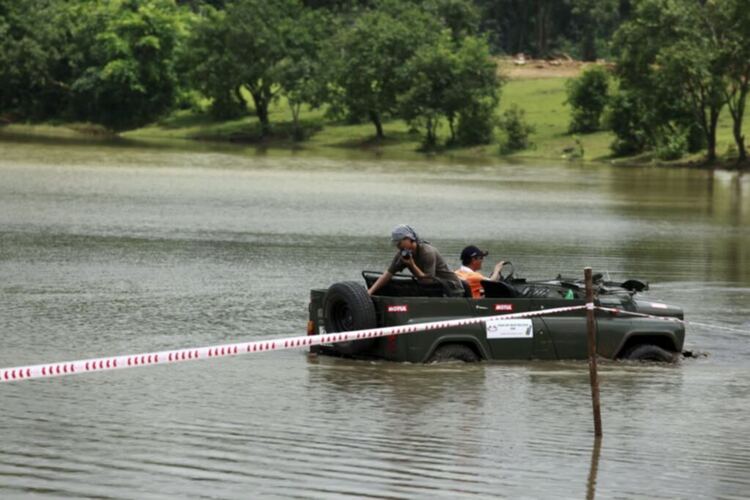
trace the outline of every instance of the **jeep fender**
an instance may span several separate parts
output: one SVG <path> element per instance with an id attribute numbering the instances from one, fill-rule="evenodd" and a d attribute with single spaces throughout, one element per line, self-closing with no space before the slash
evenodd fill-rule
<path id="1" fill-rule="evenodd" d="M 440 337 L 434 341 L 421 361 L 422 363 L 426 363 L 428 359 L 432 356 L 436 349 L 442 345 L 454 343 L 459 344 L 464 344 L 469 345 L 475 349 L 482 361 L 486 360 L 490 358 L 484 345 L 474 336 L 466 334 L 448 334 Z"/>
<path id="2" fill-rule="evenodd" d="M 653 344 L 673 352 L 678 352 L 682 349 L 678 347 L 679 342 L 675 333 L 676 332 L 664 330 L 659 331 L 649 330 L 635 330 L 627 333 L 622 339 L 612 355 L 612 359 L 617 359 L 628 349 L 637 344 Z"/>

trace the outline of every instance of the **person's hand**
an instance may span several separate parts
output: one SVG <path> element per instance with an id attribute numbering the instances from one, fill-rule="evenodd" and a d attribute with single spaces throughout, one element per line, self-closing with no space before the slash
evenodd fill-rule
<path id="1" fill-rule="evenodd" d="M 498 272 L 501 271 L 505 263 L 505 261 L 501 261 L 496 264 L 494 269 Z"/>

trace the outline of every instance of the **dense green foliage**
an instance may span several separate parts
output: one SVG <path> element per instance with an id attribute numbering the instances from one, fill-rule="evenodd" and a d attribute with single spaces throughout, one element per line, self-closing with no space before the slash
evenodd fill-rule
<path id="1" fill-rule="evenodd" d="M 500 145 L 500 151 L 504 154 L 508 154 L 531 147 L 530 136 L 534 131 L 534 127 L 530 125 L 526 122 L 524 110 L 514 104 L 507 110 L 503 114 L 500 121 L 501 136 Z"/>
<path id="2" fill-rule="evenodd" d="M 424 148 L 480 145 L 499 140 L 502 152 L 528 148 L 533 130 L 525 123 L 524 111 L 535 113 L 533 104 L 501 106 L 508 111 L 497 117 L 504 80 L 499 74 L 495 55 L 523 53 L 538 57 L 611 58 L 612 65 L 593 65 L 567 84 L 567 102 L 572 116 L 568 132 L 590 134 L 609 128 L 616 137 L 610 149 L 617 156 L 650 151 L 663 160 L 706 149 L 708 161 L 717 158 L 717 131 L 722 113 L 731 119 L 734 150 L 741 161 L 747 157 L 743 125 L 750 87 L 750 11 L 745 0 L 334 0 L 0 0 L 0 119 L 4 121 L 85 121 L 118 131 L 142 127 L 181 109 L 223 120 L 257 116 L 258 137 L 290 137 L 301 141 L 322 128 L 325 119 L 354 124 L 371 122 L 377 141 L 387 137 L 391 120 L 403 120 L 421 135 Z M 286 117 L 271 116 L 271 106 L 289 106 Z"/>
<path id="3" fill-rule="evenodd" d="M 496 50 L 511 54 L 524 53 L 537 57 L 566 54 L 572 57 L 590 61 L 609 55 L 608 41 L 621 22 L 629 16 L 632 1 L 626 0 L 475 0 L 481 14 L 481 27 L 489 36 Z"/>
<path id="4" fill-rule="evenodd" d="M 716 134 L 721 110 L 728 104 L 739 113 L 734 113 L 737 145 L 743 160 L 745 147 L 741 132 L 742 116 L 750 75 L 750 60 L 747 47 L 749 38 L 747 6 L 745 0 L 729 0 L 702 2 L 694 0 L 643 0 L 638 2 L 632 18 L 621 26 L 615 38 L 620 89 L 626 94 L 631 109 L 639 109 L 644 115 L 633 125 L 637 130 L 619 127 L 615 150 L 626 150 L 653 147 L 669 151 L 665 156 L 676 157 L 683 137 L 686 151 L 705 145 L 709 162 L 716 158 Z M 642 141 L 633 140 L 636 135 L 642 137 Z M 623 111 L 621 98 L 617 104 Z"/>
<path id="5" fill-rule="evenodd" d="M 0 51 L 0 111 L 35 119 L 62 118 L 95 122 L 115 130 L 122 130 L 146 124 L 172 108 L 178 88 L 175 66 L 177 49 L 182 33 L 182 18 L 175 4 L 168 0 L 123 0 L 108 2 L 75 2 L 70 4 L 38 0 L 23 2 L 4 0 L 0 5 L 0 32 L 2 36 Z"/>
<path id="6" fill-rule="evenodd" d="M 585 70 L 578 78 L 572 79 L 567 82 L 568 103 L 572 109 L 572 117 L 569 129 L 570 133 L 590 133 L 599 129 L 601 117 L 608 100 L 609 82 L 609 75 L 606 69 L 600 66 L 593 66 Z"/>

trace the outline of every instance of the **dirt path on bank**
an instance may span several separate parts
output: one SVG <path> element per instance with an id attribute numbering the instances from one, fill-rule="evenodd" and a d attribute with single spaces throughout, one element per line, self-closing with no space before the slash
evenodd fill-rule
<path id="1" fill-rule="evenodd" d="M 505 58 L 498 58 L 500 72 L 505 76 L 511 79 L 563 78 L 576 77 L 587 66 L 596 63 L 587 63 L 579 61 L 564 59 L 556 59 L 546 60 L 513 58 L 507 57 Z"/>

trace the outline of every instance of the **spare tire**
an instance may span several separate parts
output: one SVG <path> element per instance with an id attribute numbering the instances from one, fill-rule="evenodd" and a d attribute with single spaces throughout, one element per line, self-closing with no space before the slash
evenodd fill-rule
<path id="1" fill-rule="evenodd" d="M 357 282 L 341 282 L 330 286 L 323 300 L 324 321 L 325 329 L 329 333 L 358 330 L 371 329 L 377 327 L 377 318 L 374 304 L 365 287 Z M 377 338 L 335 343 L 334 347 L 339 353 L 350 356 L 358 354 L 368 350 L 374 345 Z"/>

